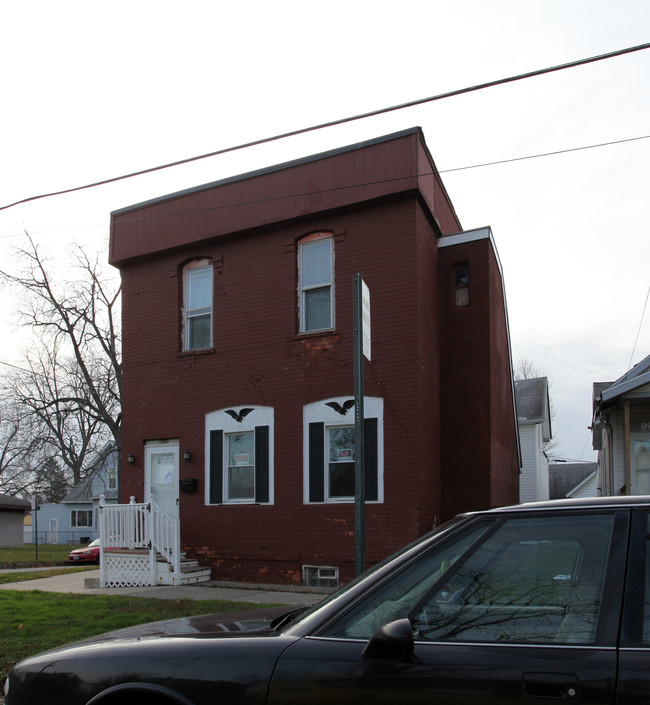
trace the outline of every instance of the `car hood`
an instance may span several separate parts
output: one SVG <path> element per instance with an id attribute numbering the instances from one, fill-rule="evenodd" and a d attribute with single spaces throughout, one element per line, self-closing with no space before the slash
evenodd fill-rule
<path id="1" fill-rule="evenodd" d="M 270 630 L 272 623 L 285 616 L 303 611 L 304 608 L 282 606 L 252 609 L 234 612 L 224 612 L 184 617 L 146 623 L 104 633 L 76 643 L 75 645 L 103 643 L 120 640 L 138 640 L 149 638 L 176 636 L 215 636 L 221 633 L 257 632 Z"/>

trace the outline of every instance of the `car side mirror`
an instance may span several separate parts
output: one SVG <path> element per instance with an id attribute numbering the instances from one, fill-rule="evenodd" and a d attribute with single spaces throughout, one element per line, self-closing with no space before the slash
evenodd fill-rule
<path id="1" fill-rule="evenodd" d="M 393 660 L 398 660 L 403 657 L 412 655 L 414 651 L 414 645 L 413 628 L 409 620 L 404 618 L 383 625 L 373 636 L 362 652 L 362 656 L 366 658 Z"/>

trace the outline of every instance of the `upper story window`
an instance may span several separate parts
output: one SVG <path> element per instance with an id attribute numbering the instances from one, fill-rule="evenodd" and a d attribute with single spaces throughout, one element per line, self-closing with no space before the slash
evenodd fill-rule
<path id="1" fill-rule="evenodd" d="M 456 306 L 469 306 L 469 265 L 466 261 L 465 263 L 459 263 L 454 265 L 455 299 Z"/>
<path id="2" fill-rule="evenodd" d="M 333 240 L 330 233 L 317 233 L 302 240 L 299 247 L 300 332 L 308 332 L 332 329 L 334 325 Z"/>
<path id="3" fill-rule="evenodd" d="M 117 489 L 117 469 L 115 466 L 111 466 L 108 471 L 108 482 L 107 489 Z"/>
<path id="4" fill-rule="evenodd" d="M 184 317 L 183 348 L 188 351 L 204 349 L 212 347 L 213 279 L 213 270 L 212 263 L 207 260 L 201 260 L 186 266 L 184 272 Z"/>

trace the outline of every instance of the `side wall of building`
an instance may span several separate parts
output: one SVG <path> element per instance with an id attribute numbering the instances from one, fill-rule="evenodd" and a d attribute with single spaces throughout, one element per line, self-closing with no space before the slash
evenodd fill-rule
<path id="1" fill-rule="evenodd" d="M 0 547 L 17 547 L 23 545 L 24 512 L 20 511 L 0 510 Z"/>
<path id="2" fill-rule="evenodd" d="M 449 518 L 457 513 L 518 501 L 519 467 L 507 322 L 501 277 L 490 239 L 485 238 L 441 248 L 440 253 L 440 285 L 441 295 L 440 324 L 443 343 L 441 361 L 441 390 L 443 443 L 442 448 L 443 518 Z M 467 267 L 468 279 L 467 301 L 459 295 L 456 274 L 458 267 Z"/>

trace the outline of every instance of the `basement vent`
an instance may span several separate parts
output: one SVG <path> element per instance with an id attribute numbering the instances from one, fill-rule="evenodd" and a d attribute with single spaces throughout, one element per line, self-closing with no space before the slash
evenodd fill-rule
<path id="1" fill-rule="evenodd" d="M 337 567 L 323 566 L 317 566 L 303 565 L 302 569 L 303 575 L 303 584 L 307 586 L 316 587 L 338 587 L 339 571 Z"/>

